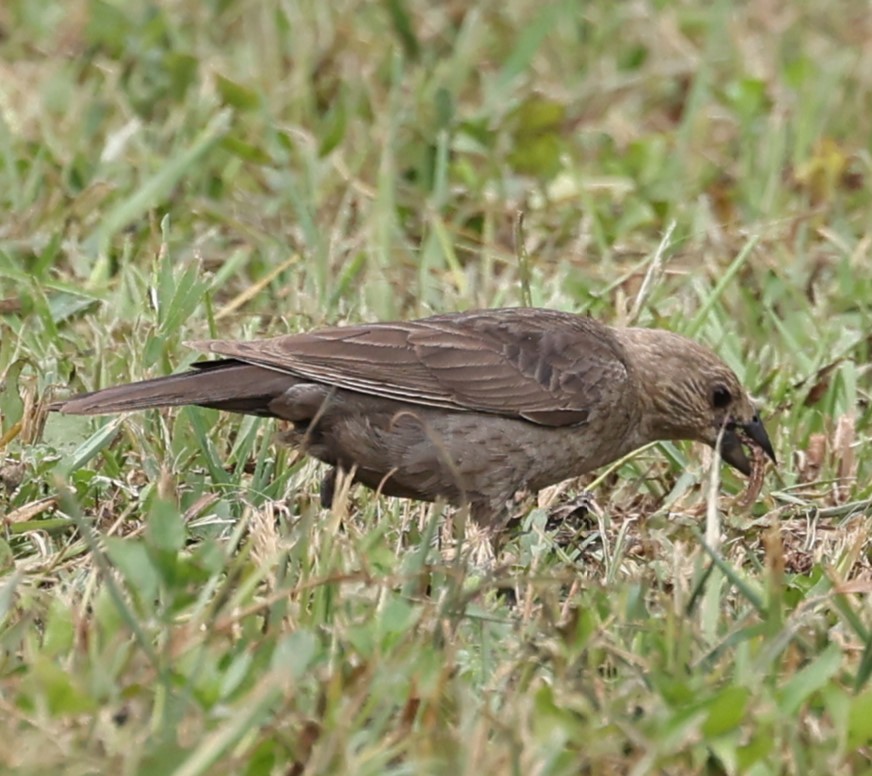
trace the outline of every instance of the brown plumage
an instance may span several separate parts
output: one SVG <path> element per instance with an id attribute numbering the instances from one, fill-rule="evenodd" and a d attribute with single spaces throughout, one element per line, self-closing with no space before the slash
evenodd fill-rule
<path id="1" fill-rule="evenodd" d="M 356 481 L 389 495 L 469 505 L 480 523 L 500 522 L 515 491 L 543 487 L 598 468 L 653 440 L 695 440 L 714 446 L 722 433 L 721 456 L 746 475 L 751 467 L 742 444 L 757 446 L 775 461 L 771 445 L 754 405 L 734 373 L 710 350 L 678 334 L 654 329 L 609 327 L 588 317 L 544 309 L 512 308 L 439 315 L 415 321 L 346 326 L 247 342 L 221 340 L 192 343 L 195 348 L 222 356 L 222 360 L 202 362 L 182 374 L 113 387 L 58 402 L 51 409 L 74 414 L 104 414 L 155 407 L 192 404 L 240 413 L 283 418 L 294 425 L 284 438 L 326 464 L 354 473 Z M 330 470 L 321 494 L 329 505 L 335 472 Z"/>

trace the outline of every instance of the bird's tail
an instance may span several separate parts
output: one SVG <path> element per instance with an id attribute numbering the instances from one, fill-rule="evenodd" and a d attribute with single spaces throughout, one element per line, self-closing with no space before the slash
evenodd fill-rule
<path id="1" fill-rule="evenodd" d="M 230 359 L 199 363 L 189 372 L 106 388 L 53 403 L 48 409 L 68 414 L 89 415 L 109 414 L 157 407 L 195 405 L 248 414 L 269 415 L 268 403 L 298 381 L 290 375 Z"/>

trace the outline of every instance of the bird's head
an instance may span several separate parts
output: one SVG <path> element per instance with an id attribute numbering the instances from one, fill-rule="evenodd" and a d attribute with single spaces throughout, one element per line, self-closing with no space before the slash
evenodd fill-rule
<path id="1" fill-rule="evenodd" d="M 753 401 L 730 368 L 709 349 L 680 335 L 661 330 L 632 328 L 623 330 L 624 346 L 633 352 L 642 394 L 641 400 L 646 409 L 645 434 L 649 440 L 689 440 L 703 442 L 715 449 L 720 438 L 720 454 L 724 461 L 746 475 L 750 474 L 752 467 L 744 446 L 760 449 L 775 463 L 776 459 L 770 440 Z"/>

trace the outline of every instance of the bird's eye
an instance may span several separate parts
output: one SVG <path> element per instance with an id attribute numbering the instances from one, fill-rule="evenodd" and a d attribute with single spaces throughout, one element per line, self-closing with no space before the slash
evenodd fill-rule
<path id="1" fill-rule="evenodd" d="M 723 385 L 718 385 L 714 386 L 712 393 L 712 403 L 714 407 L 720 409 L 725 407 L 731 403 L 732 397 L 730 390 Z"/>

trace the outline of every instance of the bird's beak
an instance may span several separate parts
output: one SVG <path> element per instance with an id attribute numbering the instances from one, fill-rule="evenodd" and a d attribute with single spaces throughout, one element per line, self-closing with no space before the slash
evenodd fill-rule
<path id="1" fill-rule="evenodd" d="M 771 459 L 773 463 L 777 463 L 775 454 L 765 428 L 758 416 L 751 421 L 743 424 L 735 423 L 729 424 L 723 433 L 720 453 L 723 460 L 745 475 L 750 475 L 752 466 L 742 445 L 746 444 L 755 446 L 760 449 Z"/>

